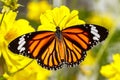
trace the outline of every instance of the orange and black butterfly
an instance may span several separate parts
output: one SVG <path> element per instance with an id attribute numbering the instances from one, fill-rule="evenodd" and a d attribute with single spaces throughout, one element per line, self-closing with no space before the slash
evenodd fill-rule
<path id="1" fill-rule="evenodd" d="M 38 64 L 42 65 L 41 66 L 50 70 L 50 69 L 54 69 L 55 70 L 61 68 L 63 64 L 67 64 L 66 65 L 71 67 L 72 66 L 77 65 L 82 61 L 83 61 L 86 55 L 86 51 L 90 49 L 99 42 L 104 41 L 108 34 L 108 30 L 103 27 L 97 25 L 89 24 L 81 24 L 83 25 L 78 25 L 72 26 L 62 30 L 61 31 L 59 27 L 56 27 L 56 31 L 55 32 L 51 31 L 39 31 L 26 34 L 23 35 L 19 37 L 14 40 L 9 44 L 9 48 L 12 52 L 26 56 L 37 60 Z"/>

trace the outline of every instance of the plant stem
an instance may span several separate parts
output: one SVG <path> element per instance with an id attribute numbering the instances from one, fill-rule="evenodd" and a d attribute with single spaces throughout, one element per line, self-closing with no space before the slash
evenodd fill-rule
<path id="1" fill-rule="evenodd" d="M 33 59 L 23 67 L 20 69 L 19 69 L 16 71 L 12 73 L 10 73 L 8 72 L 9 75 L 13 75 L 18 72 L 24 69 L 35 60 Z"/>
<path id="2" fill-rule="evenodd" d="M 0 21 L 0 27 L 1 25 L 5 15 L 5 12 L 4 12 Z"/>
<path id="3" fill-rule="evenodd" d="M 96 60 L 94 68 L 92 69 L 96 69 L 97 66 L 98 68 L 98 63 L 99 63 L 102 57 L 104 52 L 108 46 L 109 43 L 116 29 L 116 27 L 112 27 L 109 32 L 109 35 L 107 39 L 104 43 L 104 46 L 103 44 L 97 54 L 96 58 L 95 62 Z M 97 80 L 99 73 L 98 69 L 99 71 L 99 67 L 97 70 L 94 70 L 95 73 L 97 71 L 96 75 L 96 79 L 94 80 Z"/>
<path id="4" fill-rule="evenodd" d="M 103 54 L 109 43 L 116 29 L 116 27 L 111 27 L 113 28 L 109 31 L 109 35 L 107 39 L 104 43 L 104 46 L 103 44 L 97 54 L 96 63 L 95 64 L 99 63 L 99 61 L 100 61 Z"/>

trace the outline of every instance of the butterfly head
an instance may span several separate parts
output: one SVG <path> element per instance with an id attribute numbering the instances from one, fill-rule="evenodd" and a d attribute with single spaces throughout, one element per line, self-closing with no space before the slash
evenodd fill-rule
<path id="1" fill-rule="evenodd" d="M 60 27 L 58 25 L 56 28 L 56 31 L 60 31 Z"/>

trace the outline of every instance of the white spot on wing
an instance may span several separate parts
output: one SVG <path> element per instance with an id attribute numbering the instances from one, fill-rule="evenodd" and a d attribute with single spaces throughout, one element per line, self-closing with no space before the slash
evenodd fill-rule
<path id="1" fill-rule="evenodd" d="M 91 30 L 97 33 L 98 33 L 98 30 L 96 29 L 97 28 L 92 25 L 91 28 Z"/>
<path id="2" fill-rule="evenodd" d="M 91 32 L 93 35 L 93 40 L 95 40 L 99 41 L 100 37 L 100 34 L 99 36 L 98 31 L 94 25 L 90 25 L 91 27 Z"/>
<path id="3" fill-rule="evenodd" d="M 26 42 L 24 37 L 26 36 L 24 35 L 20 38 L 19 39 L 18 45 L 19 45 L 17 49 L 20 51 L 18 52 L 21 52 L 25 50 L 25 47 L 22 46 L 24 46 Z"/>
<path id="4" fill-rule="evenodd" d="M 18 44 L 22 44 L 25 40 L 22 36 L 19 40 Z"/>
<path id="5" fill-rule="evenodd" d="M 20 50 L 20 52 L 24 51 L 25 49 L 25 47 L 22 47 Z"/>
<path id="6" fill-rule="evenodd" d="M 93 37 L 93 41 L 94 40 L 100 41 L 99 40 L 97 37 Z"/>
<path id="7" fill-rule="evenodd" d="M 100 35 L 97 33 L 93 31 L 90 32 L 95 36 L 95 37 L 100 38 Z"/>

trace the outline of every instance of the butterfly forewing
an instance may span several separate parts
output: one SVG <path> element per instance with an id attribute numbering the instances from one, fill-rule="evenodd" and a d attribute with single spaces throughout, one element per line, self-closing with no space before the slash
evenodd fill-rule
<path id="1" fill-rule="evenodd" d="M 19 37 L 12 41 L 9 45 L 9 49 L 13 52 L 18 54 L 21 53 L 22 55 L 26 55 L 27 54 L 32 56 L 30 57 L 34 57 L 33 58 L 37 56 L 34 56 L 38 54 L 40 49 L 39 50 L 34 48 L 37 48 L 37 47 L 40 43 L 41 41 L 43 45 L 44 44 L 47 44 L 41 40 L 48 38 L 50 39 L 49 35 L 50 36 L 54 34 L 51 32 L 46 31 L 42 31 L 40 32 L 34 32 L 26 34 L 23 35 Z M 36 53 L 35 52 L 33 56 L 33 53 L 34 51 L 38 51 Z M 40 48 L 44 46 L 44 45 L 40 46 L 38 48 Z"/>

